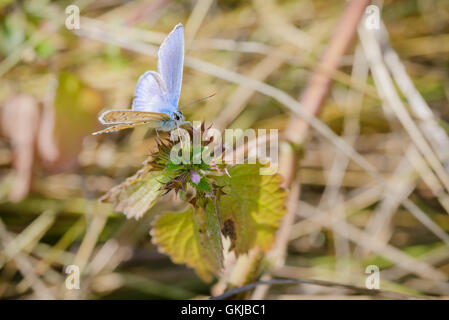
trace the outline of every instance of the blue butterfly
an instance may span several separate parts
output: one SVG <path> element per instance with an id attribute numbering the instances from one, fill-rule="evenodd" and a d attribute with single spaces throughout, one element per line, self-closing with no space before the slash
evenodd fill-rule
<path id="1" fill-rule="evenodd" d="M 99 116 L 99 121 L 103 124 L 112 126 L 92 134 L 99 134 L 117 131 L 145 124 L 149 125 L 157 130 L 170 131 L 177 127 L 187 122 L 182 114 L 178 109 L 182 81 L 184 57 L 184 37 L 183 26 L 179 22 L 166 38 L 161 45 L 158 52 L 158 72 L 154 71 L 146 71 L 139 79 L 136 88 L 132 106 L 132 110 L 110 110 L 103 113 Z"/>

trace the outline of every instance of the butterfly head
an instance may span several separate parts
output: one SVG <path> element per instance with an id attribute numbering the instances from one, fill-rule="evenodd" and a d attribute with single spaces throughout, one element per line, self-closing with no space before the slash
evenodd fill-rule
<path id="1" fill-rule="evenodd" d="M 163 131 L 170 131 L 176 128 L 178 128 L 185 123 L 186 123 L 184 115 L 178 110 L 171 114 L 170 118 L 166 119 L 161 122 L 160 127 L 159 129 Z"/>
<path id="2" fill-rule="evenodd" d="M 176 122 L 180 122 L 181 123 L 185 121 L 185 118 L 181 111 L 178 110 L 173 113 L 173 118 Z"/>

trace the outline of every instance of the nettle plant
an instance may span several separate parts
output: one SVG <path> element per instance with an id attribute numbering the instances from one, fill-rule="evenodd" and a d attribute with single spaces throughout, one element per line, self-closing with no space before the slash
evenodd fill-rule
<path id="1" fill-rule="evenodd" d="M 165 194 L 173 192 L 185 203 L 185 207 L 177 212 L 166 212 L 158 215 L 153 220 L 150 233 L 154 244 L 158 246 L 160 251 L 170 256 L 174 263 L 185 264 L 194 269 L 201 278 L 208 283 L 214 275 L 219 276 L 223 267 L 224 251 L 223 243 L 227 238 L 230 244 L 227 249 L 234 252 L 236 256 L 244 255 L 251 249 L 257 247 L 263 251 L 269 250 L 275 239 L 275 233 L 286 210 L 285 205 L 286 193 L 281 186 L 282 178 L 278 175 L 260 175 L 261 164 L 230 164 L 223 161 L 222 155 L 205 162 L 200 154 L 213 143 L 213 137 L 200 142 L 200 147 L 184 142 L 183 149 L 179 148 L 184 138 L 179 141 L 171 139 L 158 139 L 157 149 L 144 164 L 142 169 L 119 185 L 110 190 L 101 200 L 113 204 L 116 211 L 124 212 L 127 217 L 139 219 Z M 203 137 L 205 130 L 204 123 L 198 129 L 189 124 L 184 125 L 188 140 L 192 141 L 195 134 Z M 184 152 L 183 157 L 190 161 L 175 162 L 171 152 Z"/>

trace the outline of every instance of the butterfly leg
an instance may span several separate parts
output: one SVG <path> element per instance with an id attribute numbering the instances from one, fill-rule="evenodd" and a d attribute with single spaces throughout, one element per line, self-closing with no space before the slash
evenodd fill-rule
<path id="1" fill-rule="evenodd" d="M 193 125 L 191 121 L 186 121 L 186 120 L 182 122 L 181 125 L 184 124 L 190 124 L 193 128 Z"/>

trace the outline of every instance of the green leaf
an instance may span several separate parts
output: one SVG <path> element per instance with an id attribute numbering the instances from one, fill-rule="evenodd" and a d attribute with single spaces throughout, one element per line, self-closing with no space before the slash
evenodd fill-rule
<path id="1" fill-rule="evenodd" d="M 115 211 L 124 212 L 128 218 L 134 217 L 137 219 L 141 217 L 153 206 L 164 190 L 161 188 L 173 177 L 172 173 L 168 173 L 164 171 L 151 171 L 151 167 L 146 167 L 139 171 L 133 176 L 128 178 L 124 182 L 110 190 L 107 194 L 102 197 L 101 201 L 106 202 L 113 203 Z"/>
<path id="2" fill-rule="evenodd" d="M 205 207 L 194 208 L 191 204 L 185 211 L 181 212 L 167 213 L 157 217 L 153 223 L 153 228 L 151 232 L 153 242 L 159 246 L 159 250 L 164 253 L 169 255 L 174 263 L 181 264 L 186 264 L 195 270 L 202 279 L 207 282 L 212 281 L 212 274 L 218 274 L 222 268 L 223 264 L 223 249 L 221 241 L 221 236 L 218 219 L 215 213 L 213 204 L 209 201 Z"/>
<path id="3" fill-rule="evenodd" d="M 206 178 L 202 177 L 197 186 L 198 190 L 205 192 L 210 192 L 212 190 L 210 185 Z"/>
<path id="4" fill-rule="evenodd" d="M 234 249 L 237 255 L 245 253 L 256 246 L 265 251 L 270 249 L 275 238 L 275 233 L 279 225 L 282 218 L 286 213 L 286 209 L 285 204 L 287 195 L 281 186 L 282 178 L 278 175 L 259 175 L 259 169 L 263 167 L 259 164 L 243 164 L 232 167 L 229 171 L 230 177 L 226 176 L 222 176 L 217 179 L 217 183 L 223 187 L 224 195 L 220 196 L 219 207 L 219 211 L 221 219 L 223 235 L 229 237 L 232 244 L 231 249 Z"/>
<path id="5" fill-rule="evenodd" d="M 166 166 L 166 170 L 171 171 L 175 171 L 180 169 L 182 167 L 178 164 L 175 164 L 171 162 L 169 162 Z"/>

